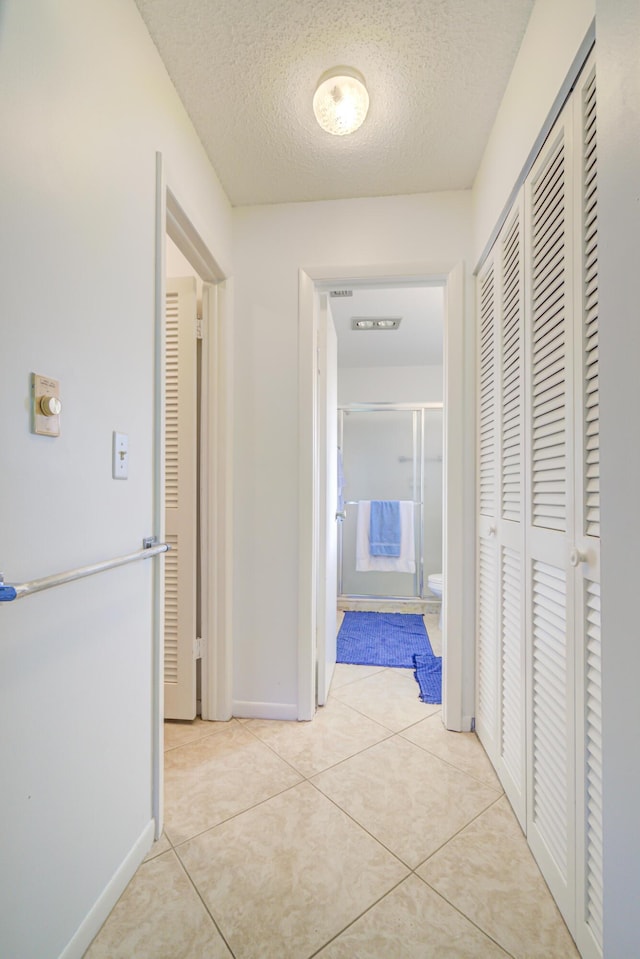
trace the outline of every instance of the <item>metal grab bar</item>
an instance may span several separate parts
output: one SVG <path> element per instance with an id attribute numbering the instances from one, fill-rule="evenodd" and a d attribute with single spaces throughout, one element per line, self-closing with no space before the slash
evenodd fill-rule
<path id="1" fill-rule="evenodd" d="M 144 540 L 145 545 L 143 549 L 106 561 L 82 567 L 19 584 L 5 584 L 2 574 L 0 574 L 0 602 L 10 602 L 34 593 L 77 580 L 110 569 L 143 559 L 147 559 L 170 550 L 171 546 L 166 543 L 158 544 L 150 540 Z"/>

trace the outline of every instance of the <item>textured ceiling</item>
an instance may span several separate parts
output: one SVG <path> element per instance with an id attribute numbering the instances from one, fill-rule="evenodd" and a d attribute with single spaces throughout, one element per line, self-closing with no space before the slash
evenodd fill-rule
<path id="1" fill-rule="evenodd" d="M 470 188 L 521 42 L 534 0 L 135 0 L 141 14 L 233 206 L 239 205 L 415 193 Z M 372 104 L 363 128 L 350 136 L 338 137 L 323 132 L 314 119 L 311 103 L 316 84 L 323 71 L 338 65 L 355 66 L 365 77 Z"/>

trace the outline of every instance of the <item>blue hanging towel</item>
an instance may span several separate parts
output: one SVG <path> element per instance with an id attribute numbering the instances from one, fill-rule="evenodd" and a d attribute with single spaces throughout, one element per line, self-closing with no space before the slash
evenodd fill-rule
<path id="1" fill-rule="evenodd" d="M 399 557 L 401 550 L 401 534 L 400 505 L 399 501 L 371 501 L 370 514 L 370 525 L 369 548 L 370 556 L 378 556 Z"/>

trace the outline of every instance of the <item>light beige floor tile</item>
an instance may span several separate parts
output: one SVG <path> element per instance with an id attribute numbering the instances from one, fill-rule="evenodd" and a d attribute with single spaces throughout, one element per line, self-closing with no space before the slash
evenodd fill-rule
<path id="1" fill-rule="evenodd" d="M 318 710 L 312 722 L 298 723 L 264 720 L 252 720 L 243 727 L 250 730 L 305 776 L 310 776 L 347 758 L 388 736 L 390 731 L 333 698 L 325 706 Z"/>
<path id="2" fill-rule="evenodd" d="M 307 782 L 284 793 L 180 846 L 179 854 L 237 959 L 306 959 L 406 876 L 408 870 Z"/>
<path id="3" fill-rule="evenodd" d="M 499 792 L 477 781 L 404 739 L 397 736 L 378 744 L 337 766 L 314 777 L 312 782 L 389 849 L 411 867 L 417 866 L 484 809 L 499 798 Z"/>
<path id="4" fill-rule="evenodd" d="M 152 846 L 147 855 L 143 861 L 145 862 L 157 857 L 158 856 L 163 854 L 172 848 L 167 836 L 163 833 L 159 840 L 155 841 Z"/>
<path id="5" fill-rule="evenodd" d="M 501 791 L 501 786 L 494 770 L 482 746 L 475 733 L 452 732 L 445 728 L 440 714 L 431 717 L 403 731 L 401 735 L 412 742 L 474 777 Z"/>
<path id="6" fill-rule="evenodd" d="M 503 797 L 417 870 L 419 875 L 517 959 L 578 959 L 578 953 L 533 858 L 507 800 Z"/>
<path id="7" fill-rule="evenodd" d="M 337 663 L 335 668 L 331 686 L 331 693 L 343 686 L 355 681 L 365 678 L 383 670 L 385 667 L 375 666 L 365 666 Z"/>
<path id="8" fill-rule="evenodd" d="M 507 954 L 414 875 L 404 881 L 317 955 L 317 959 L 444 959 L 510 959 Z"/>
<path id="9" fill-rule="evenodd" d="M 165 721 L 164 726 L 164 745 L 165 751 L 174 748 L 196 741 L 217 731 L 220 726 L 225 726 L 228 724 L 214 723 L 197 718 L 191 722 L 173 721 Z"/>
<path id="10" fill-rule="evenodd" d="M 84 959 L 181 959 L 231 959 L 231 954 L 173 852 L 169 852 L 140 867 L 86 954 Z"/>
<path id="11" fill-rule="evenodd" d="M 439 624 L 439 613 L 427 613 L 424 617 L 425 624 L 434 656 L 442 656 L 442 636 Z"/>
<path id="12" fill-rule="evenodd" d="M 392 731 L 397 732 L 441 710 L 440 706 L 421 702 L 419 698 L 419 688 L 411 669 L 386 669 L 366 678 L 339 688 L 332 694 L 340 701 L 356 709 L 364 715 Z"/>
<path id="13" fill-rule="evenodd" d="M 289 766 L 239 724 L 220 724 L 214 733 L 193 743 L 168 751 L 165 755 L 165 827 L 168 837 L 174 845 L 237 814 L 299 782 L 301 777 Z"/>

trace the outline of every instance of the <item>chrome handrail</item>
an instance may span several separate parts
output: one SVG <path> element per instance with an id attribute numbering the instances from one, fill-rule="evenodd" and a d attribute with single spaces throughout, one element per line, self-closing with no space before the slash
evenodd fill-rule
<path id="1" fill-rule="evenodd" d="M 31 594 L 80 579 L 110 569 L 140 560 L 154 557 L 171 549 L 170 545 L 166 543 L 157 544 L 151 539 L 145 539 L 143 549 L 109 560 L 94 564 L 85 566 L 18 584 L 5 584 L 3 577 L 0 573 L 0 602 L 11 602 Z"/>

